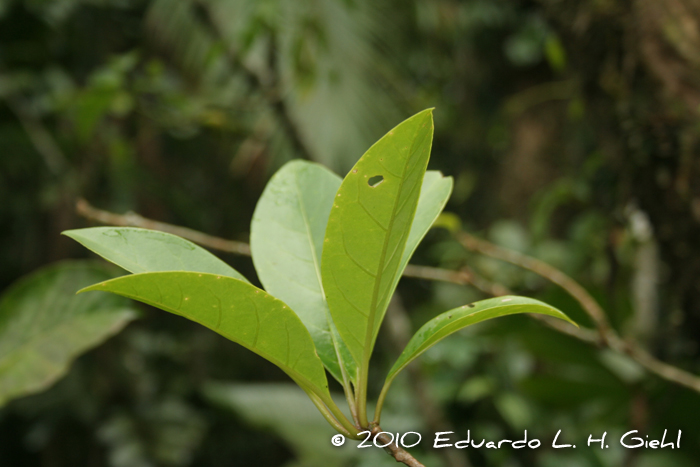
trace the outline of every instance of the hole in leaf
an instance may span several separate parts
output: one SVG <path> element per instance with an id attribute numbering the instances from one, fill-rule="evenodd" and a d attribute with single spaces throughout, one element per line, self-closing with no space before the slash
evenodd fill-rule
<path id="1" fill-rule="evenodd" d="M 370 178 L 369 177 L 368 183 L 370 187 L 376 187 L 381 184 L 384 180 L 384 177 L 381 175 L 377 175 Z"/>

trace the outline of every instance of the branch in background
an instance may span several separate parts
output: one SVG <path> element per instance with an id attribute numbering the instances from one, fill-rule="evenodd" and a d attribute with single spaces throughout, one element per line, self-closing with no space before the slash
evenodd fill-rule
<path id="1" fill-rule="evenodd" d="M 536 273 L 560 286 L 577 300 L 597 325 L 597 330 L 577 328 L 567 323 L 544 317 L 537 318 L 556 330 L 585 342 L 610 349 L 630 357 L 650 372 L 668 381 L 688 388 L 700 393 L 700 377 L 659 360 L 647 352 L 634 342 L 625 341 L 613 329 L 609 327 L 605 313 L 597 302 L 582 286 L 559 270 L 537 259 L 503 248 L 461 232 L 457 239 L 468 249 L 514 264 Z M 84 217 L 104 224 L 140 227 L 163 231 L 177 235 L 210 248 L 226 252 L 250 256 L 250 249 L 247 244 L 215 237 L 186 228 L 151 220 L 134 213 L 120 215 L 94 208 L 87 201 L 79 199 L 76 206 L 77 212 Z M 487 281 L 468 269 L 454 271 L 431 267 L 408 265 L 403 276 L 474 286 L 489 295 L 503 295 L 511 293 L 504 286 Z"/>
<path id="2" fill-rule="evenodd" d="M 121 215 L 98 209 L 93 207 L 85 200 L 81 198 L 76 202 L 76 212 L 80 215 L 88 219 L 93 220 L 106 225 L 110 225 L 128 227 L 137 227 L 166 232 L 176 235 L 209 248 L 225 252 L 247 256 L 251 255 L 250 248 L 248 244 L 216 237 L 197 231 L 187 228 L 157 221 L 145 218 L 135 213 L 131 212 Z"/>

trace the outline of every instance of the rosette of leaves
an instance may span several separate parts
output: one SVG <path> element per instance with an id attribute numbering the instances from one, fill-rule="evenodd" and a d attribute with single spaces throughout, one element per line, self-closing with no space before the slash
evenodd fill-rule
<path id="1" fill-rule="evenodd" d="M 94 284 L 80 291 L 106 291 L 134 299 L 195 321 L 262 356 L 278 366 L 303 389 L 330 424 L 347 438 L 358 439 L 357 433 L 379 423 L 383 401 L 394 378 L 407 365 L 435 343 L 466 326 L 496 317 L 518 313 L 539 313 L 571 321 L 564 313 L 542 302 L 523 297 L 501 297 L 470 304 L 446 312 L 429 321 L 414 335 L 386 378 L 371 425 L 367 415 L 367 382 L 370 359 L 385 312 L 403 271 L 416 248 L 446 204 L 452 189 L 452 179 L 434 171 L 426 171 L 433 137 L 432 109 L 425 110 L 402 122 L 373 145 L 343 179 L 318 164 L 295 160 L 282 167 L 271 179 L 257 205 L 251 225 L 251 247 L 254 264 L 264 290 L 254 286 L 239 273 L 202 248 L 171 234 L 134 228 L 103 227 L 68 231 L 64 233 L 98 254 L 134 274 Z M 328 390 L 327 374 L 342 383 L 351 413 L 345 415 L 335 403 Z"/>

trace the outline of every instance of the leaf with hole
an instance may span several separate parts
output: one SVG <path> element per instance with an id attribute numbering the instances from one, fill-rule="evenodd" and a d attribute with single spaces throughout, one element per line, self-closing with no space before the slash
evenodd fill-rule
<path id="1" fill-rule="evenodd" d="M 111 262 L 133 273 L 172 271 L 190 271 L 223 275 L 246 281 L 243 276 L 224 262 L 206 250 L 183 238 L 163 232 L 139 228 L 123 227 L 95 227 L 64 231 L 63 234 L 77 241 L 87 248 Z"/>
<path id="2" fill-rule="evenodd" d="M 88 261 L 58 263 L 37 271 L 14 284 L 5 292 L 0 301 L 0 406 L 14 398 L 44 390 L 66 373 L 72 362 L 78 355 L 101 343 L 120 330 L 138 315 L 126 299 L 105 293 L 81 296 L 75 296 L 75 290 L 93 283 L 113 278 L 116 271 Z"/>
<path id="3" fill-rule="evenodd" d="M 402 259 L 415 213 L 429 156 L 433 132 L 432 109 L 419 113 L 400 124 L 377 142 L 364 154 L 343 181 L 334 201 L 325 235 L 322 260 L 322 280 L 331 314 L 339 332 L 359 366 L 361 376 L 365 374 L 379 327 L 401 271 Z"/>

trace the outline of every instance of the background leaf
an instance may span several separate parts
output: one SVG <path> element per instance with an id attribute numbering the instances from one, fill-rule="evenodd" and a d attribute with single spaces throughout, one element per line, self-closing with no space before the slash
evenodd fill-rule
<path id="1" fill-rule="evenodd" d="M 369 149 L 345 178 L 336 196 L 326 231 L 322 261 L 323 284 L 331 313 L 338 330 L 356 361 L 366 366 L 380 325 L 400 271 L 401 261 L 418 200 L 432 141 L 432 109 L 419 113 L 398 125 Z"/>
<path id="2" fill-rule="evenodd" d="M 334 447 L 330 442 L 331 437 L 336 434 L 335 430 L 319 416 L 318 412 L 306 395 L 295 385 L 283 383 L 271 384 L 238 384 L 209 382 L 204 388 L 204 395 L 218 407 L 234 411 L 252 425 L 279 435 L 286 441 L 295 452 L 298 462 L 291 465 L 320 466 L 343 465 L 360 451 L 351 442 L 347 442 L 341 447 Z M 336 401 L 342 405 L 342 397 Z"/>
<path id="3" fill-rule="evenodd" d="M 104 258 L 133 273 L 172 271 L 187 271 L 207 273 L 227 276 L 248 282 L 246 278 L 210 252 L 183 238 L 163 232 L 140 228 L 122 227 L 96 227 L 64 231 L 63 235 L 70 237 Z"/>
<path id="4" fill-rule="evenodd" d="M 72 361 L 83 352 L 99 344 L 122 329 L 127 324 L 136 317 L 136 313 L 125 299 L 104 293 L 76 296 L 74 291 L 94 282 L 114 277 L 114 271 L 101 265 L 85 261 L 57 263 L 26 276 L 7 290 L 0 301 L 0 406 L 10 399 L 44 390 L 62 376 L 68 369 Z"/>
<path id="5" fill-rule="evenodd" d="M 306 390 L 310 390 L 327 400 L 328 388 L 325 372 L 308 332 L 294 312 L 284 303 L 263 291 L 247 283 L 229 277 L 191 272 L 156 272 L 130 275 L 93 285 L 80 291 L 102 290 L 125 296 L 182 316 L 205 326 L 256 353 L 279 367 Z"/>
<path id="6" fill-rule="evenodd" d="M 286 465 L 300 467 L 325 467 L 330 465 L 397 466 L 395 460 L 380 449 L 356 449 L 359 442 L 347 439 L 343 446 L 335 447 L 330 442 L 331 437 L 336 433 L 318 414 L 314 406 L 298 387 L 291 384 L 280 383 L 274 384 L 241 384 L 218 382 L 208 382 L 203 388 L 204 396 L 218 407 L 233 411 L 252 425 L 280 436 L 295 452 L 296 460 Z M 417 415 L 408 410 L 397 413 L 386 412 L 387 426 L 398 427 L 410 427 L 417 432 L 425 428 Z M 345 403 L 342 396 L 338 395 L 334 399 L 341 408 Z M 427 444 L 425 436 L 422 443 Z M 441 465 L 434 462 L 429 465 Z"/>

